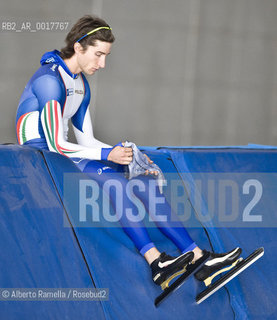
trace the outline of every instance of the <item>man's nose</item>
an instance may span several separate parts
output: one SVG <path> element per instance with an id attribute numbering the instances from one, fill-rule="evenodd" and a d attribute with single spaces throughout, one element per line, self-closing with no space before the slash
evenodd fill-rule
<path id="1" fill-rule="evenodd" d="M 103 57 L 102 55 L 99 61 L 99 65 L 98 63 L 99 67 L 100 68 L 105 68 L 105 58 L 106 58 L 103 54 Z"/>

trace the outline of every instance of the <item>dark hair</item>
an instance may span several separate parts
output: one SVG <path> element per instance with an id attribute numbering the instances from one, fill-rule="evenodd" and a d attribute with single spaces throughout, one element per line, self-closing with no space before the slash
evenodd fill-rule
<path id="1" fill-rule="evenodd" d="M 66 44 L 66 47 L 62 48 L 60 53 L 61 58 L 66 59 L 70 58 L 75 54 L 74 47 L 74 43 L 83 36 L 89 32 L 99 27 L 109 27 L 109 25 L 103 20 L 96 16 L 86 15 L 77 21 L 68 34 L 65 40 Z M 88 46 L 94 46 L 97 39 L 98 40 L 106 42 L 113 43 L 115 39 L 113 35 L 111 30 L 107 29 L 101 29 L 92 34 L 85 37 L 81 40 L 79 42 L 84 50 L 86 50 Z"/>

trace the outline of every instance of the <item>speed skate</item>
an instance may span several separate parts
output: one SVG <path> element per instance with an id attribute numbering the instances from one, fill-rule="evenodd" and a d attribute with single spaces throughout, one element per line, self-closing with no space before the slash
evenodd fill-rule
<path id="1" fill-rule="evenodd" d="M 176 290 L 180 288 L 185 282 L 190 275 L 194 274 L 194 272 L 198 270 L 205 261 L 209 258 L 209 254 L 208 252 L 204 252 L 203 256 L 195 262 L 194 263 L 190 263 L 184 267 L 184 269 L 177 273 L 176 273 L 169 278 L 161 284 L 162 292 L 155 300 L 155 305 L 156 307 L 166 298 L 172 293 Z"/>
<path id="2" fill-rule="evenodd" d="M 216 272 L 203 280 L 207 288 L 199 294 L 197 295 L 196 299 L 196 303 L 199 304 L 205 300 L 212 295 L 222 287 L 254 263 L 264 255 L 264 248 L 262 247 L 256 250 L 245 259 L 241 258 L 241 257 L 235 261 L 230 265 Z M 219 278 L 212 284 L 213 279 L 222 274 L 224 274 Z"/>

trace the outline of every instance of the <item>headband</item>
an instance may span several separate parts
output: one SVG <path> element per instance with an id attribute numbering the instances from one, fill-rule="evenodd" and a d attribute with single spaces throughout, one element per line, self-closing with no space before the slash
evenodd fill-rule
<path id="1" fill-rule="evenodd" d="M 95 29 L 92 30 L 86 34 L 76 41 L 77 42 L 78 42 L 87 36 L 92 34 L 99 30 L 104 29 L 111 30 L 113 29 L 107 26 L 102 26 L 104 27 L 99 27 Z"/>

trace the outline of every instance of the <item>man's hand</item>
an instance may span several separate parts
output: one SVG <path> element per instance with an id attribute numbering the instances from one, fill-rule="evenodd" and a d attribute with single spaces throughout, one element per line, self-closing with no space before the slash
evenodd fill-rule
<path id="1" fill-rule="evenodd" d="M 158 171 L 155 170 L 153 171 L 146 170 L 145 173 L 145 175 L 148 175 L 149 173 L 153 175 L 157 175 L 156 176 L 158 175 Z M 144 155 L 147 159 L 150 164 L 154 163 L 153 162 L 145 153 Z"/>
<path id="2" fill-rule="evenodd" d="M 116 147 L 112 149 L 112 150 L 109 154 L 107 160 L 120 164 L 124 165 L 128 165 L 132 160 L 133 156 L 133 151 L 131 147 L 124 147 L 116 146 Z"/>

